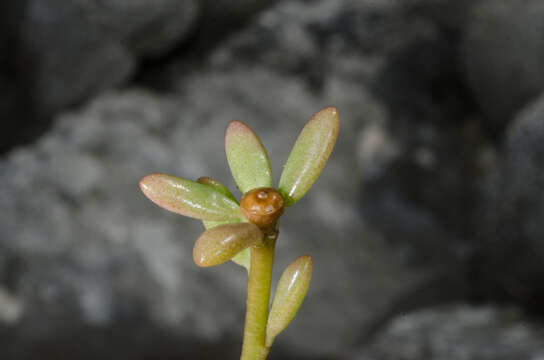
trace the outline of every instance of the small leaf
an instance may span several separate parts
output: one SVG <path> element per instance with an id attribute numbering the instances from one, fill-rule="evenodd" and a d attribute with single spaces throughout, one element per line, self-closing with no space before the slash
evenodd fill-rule
<path id="1" fill-rule="evenodd" d="M 283 273 L 278 283 L 267 323 L 266 346 L 270 347 L 278 334 L 285 329 L 294 317 L 300 306 L 308 290 L 313 268 L 312 258 L 307 255 L 299 257 L 289 264 Z"/>
<path id="2" fill-rule="evenodd" d="M 197 182 L 206 185 L 210 186 L 214 188 L 226 196 L 237 202 L 236 198 L 234 196 L 228 189 L 228 188 L 218 181 L 210 177 L 201 177 L 197 179 Z"/>
<path id="3" fill-rule="evenodd" d="M 232 194 L 225 186 L 218 181 L 212 178 L 208 177 L 200 177 L 197 182 L 213 187 L 220 192 L 232 199 L 236 201 L 235 197 Z M 235 263 L 245 268 L 249 273 L 250 265 L 250 258 L 251 254 L 249 249 L 244 249 L 234 256 L 231 260 Z M 203 220 L 203 223 L 206 229 L 209 229 L 218 226 L 236 222 L 239 222 L 239 220 L 235 221 L 209 221 Z"/>
<path id="4" fill-rule="evenodd" d="M 255 225 L 247 222 L 240 223 L 221 225 L 205 231 L 199 238 L 195 244 L 193 251 L 193 258 L 195 263 L 199 266 L 205 267 L 218 265 L 229 260 L 241 251 L 247 248 L 252 244 L 262 239 L 263 235 L 259 228 Z"/>
<path id="5" fill-rule="evenodd" d="M 234 256 L 231 260 L 235 263 L 239 265 L 244 267 L 249 273 L 251 262 L 251 253 L 250 248 L 246 248 Z"/>
<path id="6" fill-rule="evenodd" d="M 236 183 L 241 192 L 245 193 L 253 189 L 261 187 L 273 187 L 272 171 L 267 153 L 262 143 L 255 133 L 246 125 L 239 121 L 232 121 L 227 128 L 225 136 L 225 147 L 227 158 L 231 172 Z"/>
<path id="7" fill-rule="evenodd" d="M 201 219 L 215 221 L 233 221 L 243 218 L 238 203 L 212 187 L 188 180 L 165 174 L 149 174 L 140 180 L 140 187 L 142 191 L 151 201 L 167 210 L 186 216 Z"/>
<path id="8" fill-rule="evenodd" d="M 214 187 L 214 188 L 230 198 L 236 201 L 235 197 L 232 194 L 225 186 L 218 181 L 212 178 L 208 177 L 200 177 L 197 182 L 210 186 Z M 231 260 L 235 263 L 245 268 L 249 273 L 250 265 L 250 258 L 251 254 L 249 249 L 245 249 L 236 254 Z M 206 229 L 209 229 L 221 225 L 232 223 L 239 222 L 239 220 L 233 221 L 209 221 L 203 220 L 203 223 Z"/>
<path id="9" fill-rule="evenodd" d="M 235 263 L 245 268 L 249 273 L 250 265 L 250 260 L 251 256 L 250 249 L 246 248 L 234 256 L 231 260 Z M 234 223 L 233 221 L 219 221 L 221 222 L 203 220 L 203 223 L 206 229 L 210 229 L 214 227 L 227 224 Z M 234 222 L 240 222 L 239 221 Z"/>
<path id="10" fill-rule="evenodd" d="M 297 202 L 309 189 L 316 180 L 326 163 L 336 141 L 339 129 L 339 119 L 337 109 L 333 107 L 327 107 L 314 115 L 307 123 L 299 135 L 284 167 L 280 180 L 278 188 L 285 199 L 285 206 L 290 206 Z"/>

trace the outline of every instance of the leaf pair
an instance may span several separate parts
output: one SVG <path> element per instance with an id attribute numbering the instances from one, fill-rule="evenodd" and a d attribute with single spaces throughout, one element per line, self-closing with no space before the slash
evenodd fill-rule
<path id="1" fill-rule="evenodd" d="M 327 107 L 314 115 L 307 123 L 298 137 L 285 165 L 280 180 L 278 189 L 285 199 L 286 206 L 290 206 L 297 202 L 309 189 L 316 180 L 325 165 L 337 138 L 339 127 L 339 119 L 337 110 L 333 107 Z M 267 152 L 257 135 L 246 125 L 239 121 L 233 121 L 228 126 L 225 137 L 225 146 L 227 158 L 231 172 L 240 191 L 244 193 L 259 187 L 273 187 L 272 172 Z"/>
<path id="2" fill-rule="evenodd" d="M 226 187 L 219 182 L 209 177 L 200 177 L 197 182 L 165 174 L 156 173 L 145 176 L 140 182 L 141 189 L 148 198 L 158 205 L 168 210 L 181 215 L 201 219 L 208 230 L 202 234 L 201 238 L 211 237 L 206 242 L 201 241 L 199 247 L 194 249 L 195 262 L 200 266 L 210 266 L 224 262 L 234 256 L 253 242 L 258 241 L 262 236 L 260 230 L 255 231 L 256 226 L 248 223 L 239 223 L 243 218 L 239 205 L 235 198 Z M 250 262 L 240 257 L 238 263 L 243 266 L 248 267 Z M 206 257 L 201 253 L 207 248 L 211 253 Z M 220 261 L 226 256 L 226 260 Z M 220 247 L 224 247 L 223 252 Z M 234 253 L 230 252 L 234 249 Z"/>

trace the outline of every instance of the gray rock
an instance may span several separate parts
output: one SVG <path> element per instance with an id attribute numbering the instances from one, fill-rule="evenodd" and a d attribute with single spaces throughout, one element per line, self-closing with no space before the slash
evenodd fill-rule
<path id="1" fill-rule="evenodd" d="M 1 34 L 0 59 L 0 114 L 4 130 L 0 138 L 0 151 L 5 151 L 15 144 L 31 141 L 48 128 L 53 114 L 66 106 L 75 104 L 103 90 L 122 84 L 133 76 L 141 57 L 159 57 L 187 37 L 196 22 L 198 14 L 198 2 L 191 0 L 174 1 L 160 0 L 151 2 L 139 1 L 77 1 L 55 0 L 50 1 L 30 0 L 7 0 L 2 2 L 0 13 Z"/>
<path id="2" fill-rule="evenodd" d="M 198 222 L 168 213 L 148 202 L 137 190 L 138 179 L 149 172 L 165 172 L 192 179 L 205 175 L 215 177 L 234 190 L 224 156 L 223 133 L 228 122 L 237 118 L 253 126 L 269 150 L 276 179 L 300 128 L 311 114 L 331 103 L 339 108 L 342 125 L 339 141 L 328 166 L 309 194 L 283 216 L 274 279 L 293 258 L 306 252 L 314 257 L 315 269 L 309 295 L 292 325 L 278 337 L 272 359 L 288 348 L 295 356 L 335 357 L 364 340 L 380 323 L 399 312 L 464 295 L 465 261 L 473 250 L 468 237 L 483 158 L 489 149 L 456 77 L 455 57 L 447 33 L 429 15 L 414 16 L 415 11 L 436 2 L 429 1 L 347 1 L 281 2 L 198 63 L 198 71 L 189 71 L 183 58 L 163 71 L 169 95 L 134 89 L 103 94 L 91 103 L 58 118 L 54 127 L 37 143 L 15 150 L 0 162 L 0 230 L 1 291 L 18 312 L 4 320 L 8 332 L 22 335 L 15 341 L 5 340 L 5 348 L 15 354 L 45 341 L 62 349 L 83 329 L 95 329 L 80 346 L 100 358 L 101 329 L 149 328 L 145 334 L 130 331 L 131 339 L 148 338 L 141 346 L 160 347 L 157 338 L 180 339 L 180 349 L 195 343 L 225 344 L 238 350 L 243 318 L 245 275 L 233 263 L 210 269 L 198 269 L 191 261 L 191 247 L 203 228 Z M 131 357 L 115 339 L 106 339 L 119 358 Z"/>
<path id="3" fill-rule="evenodd" d="M 256 12 L 275 1 L 207 1 L 185 0 L 132 1 L 60 0 L 45 1 L 38 0 L 5 0 L 0 9 L 1 42 L 0 49 L 0 114 L 11 135 L 1 137 L 0 152 L 10 146 L 33 139 L 49 126 L 52 115 L 63 108 L 80 102 L 102 91 L 125 83 L 134 76 L 144 60 L 156 61 L 183 44 L 191 43 L 182 54 L 187 57 L 194 56 L 196 49 L 207 51 L 228 33 L 242 24 Z"/>
<path id="4" fill-rule="evenodd" d="M 485 241 L 483 249 L 475 264 L 481 277 L 478 286 L 486 295 L 501 299 L 517 300 L 536 312 L 542 312 L 541 304 L 544 298 L 544 288 L 540 280 L 544 274 L 541 264 L 544 258 L 544 247 L 542 240 L 544 233 L 544 196 L 542 190 L 544 186 L 544 97 L 542 96 L 517 115 L 508 129 L 500 165 L 488 191 L 484 211 L 486 215 L 485 229 L 482 233 Z"/>
<path id="5" fill-rule="evenodd" d="M 477 7 L 470 22 L 463 49 L 463 60 L 466 78 L 477 102 L 488 118 L 489 126 L 497 131 L 502 131 L 515 113 L 544 89 L 544 37 L 544 2 L 537 0 L 515 0 L 509 1 L 487 0 Z"/>
<path id="6" fill-rule="evenodd" d="M 377 333 L 373 341 L 350 359 L 357 360 L 465 360 L 475 359 L 484 360 L 498 360 L 539 359 L 544 355 L 543 327 L 530 322 L 515 309 L 487 307 L 471 307 L 464 305 L 459 305 L 414 312 L 399 316 L 392 320 L 384 329 Z"/>
<path id="7" fill-rule="evenodd" d="M 116 1 L 104 3 L 93 1 L 81 1 L 75 2 L 59 0 L 45 2 L 37 0 L 28 0 L 20 27 L 21 51 L 32 57 L 34 80 L 32 93 L 40 108 L 47 109 L 58 109 L 102 90 L 121 83 L 133 74 L 139 56 L 155 55 L 168 50 L 191 30 L 198 14 L 198 6 L 196 1 L 188 0 L 180 1 L 162 0 L 151 3 L 144 1 Z"/>
<path id="8" fill-rule="evenodd" d="M 189 178 L 207 175 L 216 177 L 233 189 L 223 151 L 223 133 L 229 119 L 242 119 L 256 129 L 269 150 L 277 178 L 298 131 L 312 113 L 330 103 L 339 106 L 343 123 L 338 146 L 325 172 L 305 199 L 289 210 L 284 218 L 278 248 L 275 280 L 291 259 L 306 252 L 315 257 L 315 273 L 308 298 L 291 327 L 278 338 L 278 348 L 313 355 L 335 354 L 356 340 L 356 329 L 367 329 L 416 290 L 441 276 L 429 269 L 409 269 L 390 251 L 382 236 L 371 229 L 358 214 L 359 177 L 357 139 L 364 126 L 379 122 L 384 115 L 383 110 L 364 89 L 342 79 L 333 78 L 319 97 L 306 92 L 303 82 L 263 68 L 243 69 L 227 72 L 209 70 L 185 78 L 179 94 L 164 98 L 141 91 L 106 94 L 81 110 L 62 116 L 51 131 L 34 145 L 14 151 L 0 163 L 0 210 L 4 215 L 0 220 L 0 245 L 4 269 L 9 275 L 5 291 L 15 303 L 24 303 L 20 315 L 8 325 L 32 336 L 28 341 L 53 341 L 59 321 L 69 328 L 73 321 L 86 327 L 109 327 L 124 319 L 145 319 L 177 336 L 217 342 L 224 338 L 239 338 L 243 323 L 245 275 L 234 263 L 211 269 L 199 269 L 192 263 L 191 248 L 202 228 L 198 222 L 168 213 L 154 206 L 141 195 L 137 186 L 138 179 L 147 173 L 161 171 Z M 22 340 L 8 345 L 8 349 L 30 346 Z M 132 326 L 146 326 L 143 321 Z"/>
<path id="9" fill-rule="evenodd" d="M 276 0 L 201 0 L 199 3 L 201 15 L 199 19 L 199 25 L 195 32 L 192 41 L 191 51 L 198 52 L 212 48 L 225 39 L 232 31 L 241 29 L 245 25 L 253 20 L 258 12 L 273 4 L 279 2 Z"/>

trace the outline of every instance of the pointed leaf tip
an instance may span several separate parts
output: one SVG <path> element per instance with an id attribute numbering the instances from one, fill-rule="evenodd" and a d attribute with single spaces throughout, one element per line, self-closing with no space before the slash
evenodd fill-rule
<path id="1" fill-rule="evenodd" d="M 225 135 L 225 148 L 227 159 L 231 172 L 236 183 L 241 192 L 245 193 L 255 188 L 262 187 L 273 187 L 272 172 L 267 152 L 264 146 L 254 131 L 245 124 L 239 121 L 232 121 L 227 127 Z"/>
<path id="2" fill-rule="evenodd" d="M 165 209 L 178 214 L 195 218 L 213 221 L 236 220 L 242 218 L 241 210 L 236 202 L 210 186 L 205 185 L 189 180 L 165 174 L 155 173 L 146 176 L 140 180 L 139 184 L 142 191 L 152 202 Z"/>
<path id="3" fill-rule="evenodd" d="M 340 124 L 338 113 L 336 107 L 327 107 L 312 116 L 299 135 L 284 167 L 278 187 L 285 199 L 286 206 L 290 206 L 297 202 L 309 189 L 316 180 L 324 167 L 331 153 L 337 138 Z"/>
<path id="4" fill-rule="evenodd" d="M 213 266 L 221 264 L 229 260 L 242 251 L 254 243 L 261 240 L 263 235 L 257 226 L 253 224 L 244 222 L 245 223 L 237 223 L 218 226 L 205 231 L 198 239 L 193 249 L 193 257 L 194 261 L 198 266 L 205 267 Z"/>
<path id="5" fill-rule="evenodd" d="M 308 290 L 313 269 L 313 262 L 311 257 L 307 255 L 303 255 L 294 260 L 284 271 L 278 283 L 269 315 L 266 333 L 266 346 L 270 347 L 278 334 L 285 329 L 294 317 L 303 301 Z"/>

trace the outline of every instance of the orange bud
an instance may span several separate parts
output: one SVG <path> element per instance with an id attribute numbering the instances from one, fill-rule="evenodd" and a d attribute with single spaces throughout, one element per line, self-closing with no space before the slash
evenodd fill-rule
<path id="1" fill-rule="evenodd" d="M 241 200 L 240 204 L 242 212 L 247 219 L 262 229 L 272 225 L 282 214 L 284 210 L 284 201 L 282 196 L 277 190 L 270 188 L 256 188 L 244 194 Z"/>

